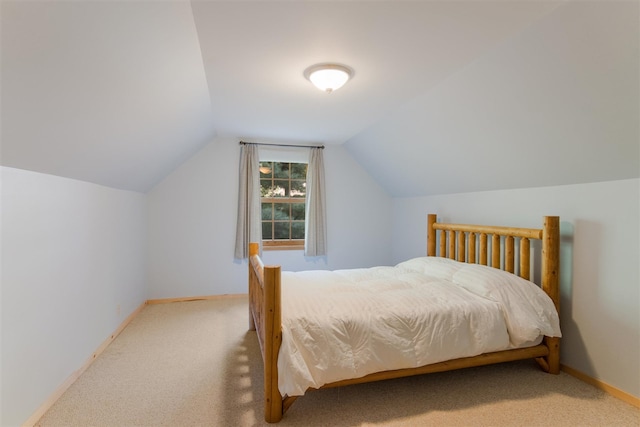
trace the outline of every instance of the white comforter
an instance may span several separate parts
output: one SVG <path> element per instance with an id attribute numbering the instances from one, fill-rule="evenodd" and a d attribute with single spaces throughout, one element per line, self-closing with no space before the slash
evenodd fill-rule
<path id="1" fill-rule="evenodd" d="M 307 389 L 344 379 L 357 378 L 379 371 L 415 367 L 446 360 L 539 343 L 542 336 L 561 336 L 558 315 L 550 298 L 537 285 L 511 274 L 490 267 L 461 263 L 443 258 L 423 257 L 407 261 L 392 267 L 328 271 L 282 272 L 282 344 L 278 360 L 280 393 L 292 396 L 302 395 Z"/>

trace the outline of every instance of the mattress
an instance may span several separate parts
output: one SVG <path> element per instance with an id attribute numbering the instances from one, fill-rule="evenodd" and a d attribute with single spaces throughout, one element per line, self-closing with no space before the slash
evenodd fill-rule
<path id="1" fill-rule="evenodd" d="M 553 302 L 538 286 L 513 274 L 485 266 L 462 263 L 441 257 L 420 257 L 389 267 L 327 271 L 283 272 L 281 278 L 282 343 L 278 357 L 279 389 L 283 395 L 300 396 L 309 388 L 318 388 L 327 383 L 354 378 L 381 371 L 416 367 L 462 357 L 538 344 L 543 336 L 560 337 L 559 318 Z"/>

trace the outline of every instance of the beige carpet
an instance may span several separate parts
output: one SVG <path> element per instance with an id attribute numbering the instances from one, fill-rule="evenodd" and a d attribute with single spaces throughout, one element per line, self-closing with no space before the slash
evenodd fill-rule
<path id="1" fill-rule="evenodd" d="M 248 310 L 245 298 L 230 298 L 218 300 L 176 303 L 147 306 L 42 418 L 37 426 L 263 426 L 262 362 L 255 333 L 247 332 Z M 634 426 L 640 426 L 640 410 L 564 373 L 557 376 L 542 373 L 531 360 L 347 387 L 310 392 L 295 402 L 279 425 L 286 426 Z"/>

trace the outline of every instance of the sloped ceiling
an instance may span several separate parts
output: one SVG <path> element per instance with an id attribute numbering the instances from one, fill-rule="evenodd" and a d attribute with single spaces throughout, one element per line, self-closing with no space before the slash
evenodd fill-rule
<path id="1" fill-rule="evenodd" d="M 317 1 L 194 1 L 173 2 L 2 2 L 2 164 L 145 193 L 199 148 L 218 136 L 280 142 L 342 144 L 393 196 L 400 196 L 585 182 L 638 176 L 637 121 L 638 24 L 636 2 L 575 4 L 558 1 L 415 1 L 339 2 Z M 327 61 L 346 63 L 355 69 L 355 78 L 330 96 L 317 90 L 302 76 L 306 66 Z M 600 167 L 610 157 L 615 166 Z"/>
<path id="2" fill-rule="evenodd" d="M 83 180 L 121 189 L 146 191 L 215 136 L 210 100 L 190 4 L 186 2 L 130 2 L 108 1 L 86 2 L 72 1 L 14 2 L 2 0 L 1 4 L 2 26 L 2 165 Z"/>
<path id="3" fill-rule="evenodd" d="M 577 2 L 567 3 L 474 62 L 456 71 L 431 90 L 420 94 L 347 142 L 346 147 L 389 193 L 395 196 L 413 196 L 549 186 L 636 178 L 640 176 L 640 133 L 639 2 Z"/>

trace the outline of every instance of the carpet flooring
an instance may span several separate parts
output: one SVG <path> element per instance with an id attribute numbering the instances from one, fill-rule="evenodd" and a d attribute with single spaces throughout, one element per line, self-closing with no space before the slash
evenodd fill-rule
<path id="1" fill-rule="evenodd" d="M 268 426 L 263 420 L 262 362 L 255 332 L 248 331 L 248 309 L 245 297 L 210 300 L 148 305 L 140 313 L 45 414 L 36 425 L 61 427 L 88 426 L 122 427 L 135 426 Z M 640 426 L 640 410 L 564 373 L 553 375 L 543 373 L 533 361 L 521 361 L 496 365 L 309 392 L 294 403 L 278 425 L 285 426 L 621 426 Z"/>

